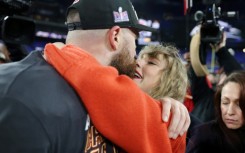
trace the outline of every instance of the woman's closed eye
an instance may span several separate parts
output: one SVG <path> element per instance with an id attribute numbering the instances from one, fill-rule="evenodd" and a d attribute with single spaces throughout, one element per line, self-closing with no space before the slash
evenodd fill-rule
<path id="1" fill-rule="evenodd" d="M 226 100 L 223 100 L 220 102 L 224 105 L 226 105 L 230 103 Z"/>
<path id="2" fill-rule="evenodd" d="M 148 64 L 153 65 L 157 65 L 155 62 L 149 61 L 148 60 Z"/>

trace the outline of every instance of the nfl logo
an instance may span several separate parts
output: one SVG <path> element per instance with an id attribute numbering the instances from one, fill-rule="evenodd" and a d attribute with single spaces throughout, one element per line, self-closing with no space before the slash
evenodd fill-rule
<path id="1" fill-rule="evenodd" d="M 121 22 L 125 22 L 129 21 L 129 19 L 127 11 L 122 12 L 124 11 L 122 11 L 122 7 L 120 7 L 119 6 L 118 11 L 119 12 L 113 11 L 114 18 L 114 22 L 116 23 Z"/>

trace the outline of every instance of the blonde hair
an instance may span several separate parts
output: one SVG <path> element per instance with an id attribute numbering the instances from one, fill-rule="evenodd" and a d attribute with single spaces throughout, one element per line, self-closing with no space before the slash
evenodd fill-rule
<path id="1" fill-rule="evenodd" d="M 163 71 L 160 79 L 156 87 L 153 88 L 149 93 L 153 98 L 158 99 L 168 96 L 177 100 L 182 101 L 183 101 L 186 94 L 186 92 L 188 84 L 188 80 L 187 71 L 185 67 L 184 63 L 183 63 L 178 50 L 175 46 L 169 44 L 165 44 L 145 46 L 141 51 L 139 54 L 139 58 L 144 58 L 142 57 L 146 55 L 152 58 L 157 58 L 160 56 L 158 55 L 163 55 L 163 59 L 166 60 L 167 64 L 166 68 Z"/>

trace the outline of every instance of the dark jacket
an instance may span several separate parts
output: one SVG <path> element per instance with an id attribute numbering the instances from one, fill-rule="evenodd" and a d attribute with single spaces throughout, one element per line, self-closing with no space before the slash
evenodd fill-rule
<path id="1" fill-rule="evenodd" d="M 191 114 L 189 114 L 190 116 L 191 123 L 189 128 L 188 128 L 186 140 L 186 144 L 188 144 L 189 141 L 192 136 L 193 133 L 192 132 L 194 131 L 195 127 L 196 127 L 202 124 L 202 123 L 198 118 Z"/>
<path id="2" fill-rule="evenodd" d="M 245 131 L 244 127 L 237 130 L 222 129 L 216 121 L 212 121 L 207 123 L 206 123 L 199 126 L 195 128 L 194 133 L 194 134 L 189 141 L 187 148 L 186 153 L 245 153 Z"/>
<path id="3" fill-rule="evenodd" d="M 82 152 L 86 135 L 85 130 L 85 126 L 87 115 L 86 111 L 82 105 L 79 98 L 71 87 L 43 58 L 40 52 L 32 52 L 30 55 L 21 61 L 7 64 L 2 64 L 0 67 L 0 153 L 77 153 Z"/>

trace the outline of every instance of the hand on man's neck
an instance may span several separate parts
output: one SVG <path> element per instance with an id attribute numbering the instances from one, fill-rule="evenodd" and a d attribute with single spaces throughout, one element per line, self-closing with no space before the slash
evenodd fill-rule
<path id="1" fill-rule="evenodd" d="M 65 45 L 64 43 L 60 42 L 56 42 L 52 44 L 57 47 L 59 49 L 63 48 Z M 47 60 L 46 56 L 45 55 L 44 53 L 43 55 L 44 59 Z"/>

